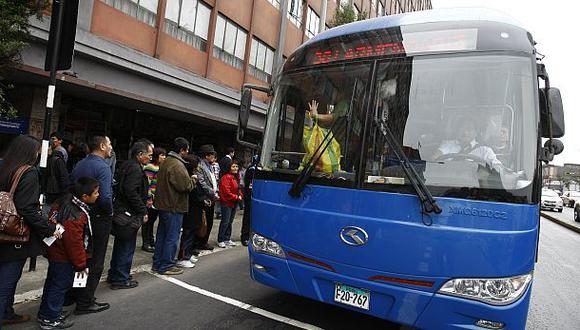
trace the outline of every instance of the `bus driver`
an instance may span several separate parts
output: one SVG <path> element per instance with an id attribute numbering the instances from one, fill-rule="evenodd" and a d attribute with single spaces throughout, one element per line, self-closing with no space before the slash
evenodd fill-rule
<path id="1" fill-rule="evenodd" d="M 494 168 L 501 164 L 492 148 L 480 144 L 477 140 L 477 130 L 474 122 L 468 118 L 464 118 L 459 121 L 457 126 L 460 133 L 457 139 L 449 140 L 444 140 L 432 157 L 436 161 L 448 159 L 457 159 L 461 157 L 465 159 L 476 158 L 483 161 L 491 167 Z"/>

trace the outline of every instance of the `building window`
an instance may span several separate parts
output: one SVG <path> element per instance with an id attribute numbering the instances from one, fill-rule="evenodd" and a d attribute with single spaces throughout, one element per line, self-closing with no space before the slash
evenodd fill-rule
<path id="1" fill-rule="evenodd" d="M 110 6 L 115 8 L 130 16 L 134 17 L 138 20 L 147 24 L 154 27 L 156 24 L 157 16 L 158 0 L 100 0 Z"/>
<path id="2" fill-rule="evenodd" d="M 311 38 L 318 34 L 318 31 L 320 22 L 320 18 L 316 13 L 311 7 L 308 7 L 306 34 L 309 38 Z"/>
<path id="3" fill-rule="evenodd" d="M 193 46 L 194 47 L 203 51 L 207 51 L 207 42 L 209 25 L 211 13 L 211 8 L 201 1 L 197 0 L 167 0 L 164 31 L 168 34 L 175 38 Z"/>
<path id="4" fill-rule="evenodd" d="M 296 26 L 301 27 L 302 19 L 302 0 L 287 0 L 289 1 L 288 6 L 288 19 L 293 22 Z"/>
<path id="5" fill-rule="evenodd" d="M 378 10 L 377 15 L 380 16 L 384 16 L 385 14 L 385 8 L 382 2 L 379 1 L 378 4 Z"/>
<path id="6" fill-rule="evenodd" d="M 213 56 L 241 70 L 243 69 L 243 64 L 245 53 L 245 48 L 247 33 L 231 21 L 220 15 L 217 18 L 214 41 Z"/>
<path id="7" fill-rule="evenodd" d="M 272 73 L 274 57 L 274 50 L 259 40 L 253 37 L 250 52 L 249 64 L 248 69 L 249 73 L 258 79 L 268 82 L 270 82 Z"/>
<path id="8" fill-rule="evenodd" d="M 269 2 L 276 8 L 279 9 L 280 7 L 280 0 L 266 0 Z"/>

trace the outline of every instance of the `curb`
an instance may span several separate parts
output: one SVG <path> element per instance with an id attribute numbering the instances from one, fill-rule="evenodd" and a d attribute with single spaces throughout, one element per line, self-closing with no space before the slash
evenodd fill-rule
<path id="1" fill-rule="evenodd" d="M 14 305 L 33 301 L 40 299 L 42 297 L 43 289 L 41 288 L 39 289 L 32 290 L 19 294 L 15 294 Z M 207 256 L 213 254 L 222 252 L 230 249 L 241 248 L 247 249 L 247 247 L 242 246 L 241 242 L 235 241 L 240 244 L 234 247 L 220 248 L 216 248 L 211 251 L 204 250 L 200 251 L 198 257 Z M 145 263 L 147 264 L 136 265 L 132 267 L 130 273 L 132 274 L 146 272 L 150 273 L 151 267 L 151 263 Z M 104 271 L 99 282 L 99 285 L 104 282 L 105 282 L 107 275 L 106 271 Z"/>
<path id="2" fill-rule="evenodd" d="M 575 226 L 563 221 L 556 218 L 552 216 L 542 212 L 540 212 L 540 215 L 545 218 L 549 220 L 567 228 L 575 232 L 580 234 L 580 227 Z"/>

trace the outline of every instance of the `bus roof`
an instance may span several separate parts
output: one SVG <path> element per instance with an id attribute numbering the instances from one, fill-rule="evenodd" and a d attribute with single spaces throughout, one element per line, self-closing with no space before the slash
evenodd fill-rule
<path id="1" fill-rule="evenodd" d="M 302 47 L 318 42 L 343 35 L 402 26 L 430 23 L 470 21 L 482 21 L 502 23 L 512 25 L 524 29 L 519 22 L 512 17 L 502 12 L 485 8 L 448 8 L 446 9 L 438 9 L 419 11 L 379 17 L 347 24 L 328 30 L 319 34 L 312 38 L 302 45 Z"/>
<path id="2" fill-rule="evenodd" d="M 410 56 L 450 52 L 491 51 L 514 51 L 535 54 L 534 43 L 531 35 L 514 19 L 505 13 L 483 8 L 455 8 L 453 9 L 442 9 L 414 12 L 376 18 L 343 25 L 324 32 L 314 37 L 296 49 L 286 62 L 283 69 L 285 71 L 327 63 L 397 56 Z"/>

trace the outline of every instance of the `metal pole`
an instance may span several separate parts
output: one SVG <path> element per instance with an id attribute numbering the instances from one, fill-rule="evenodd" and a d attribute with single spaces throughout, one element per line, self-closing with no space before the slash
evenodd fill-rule
<path id="1" fill-rule="evenodd" d="M 320 20 L 318 29 L 318 33 L 324 32 L 326 27 L 325 22 L 326 22 L 327 8 L 327 0 L 322 0 L 321 7 Z"/>
<path id="2" fill-rule="evenodd" d="M 288 2 L 293 0 L 281 0 L 280 5 L 281 17 L 277 48 L 275 52 L 274 59 L 273 72 L 271 81 L 274 82 L 280 70 L 283 63 L 283 56 L 285 45 L 287 26 L 287 22 Z"/>
<path id="3" fill-rule="evenodd" d="M 42 146 L 42 151 L 40 165 L 42 167 L 46 167 L 47 163 L 48 154 L 49 138 L 51 123 L 52 112 L 54 104 L 56 77 L 57 66 L 59 54 L 64 10 L 65 0 L 53 0 L 60 5 L 58 5 L 58 11 L 55 17 L 55 13 L 52 13 L 52 18 L 57 20 L 55 37 L 50 67 L 49 83 L 47 92 L 46 109 L 44 121 L 44 126 Z"/>

